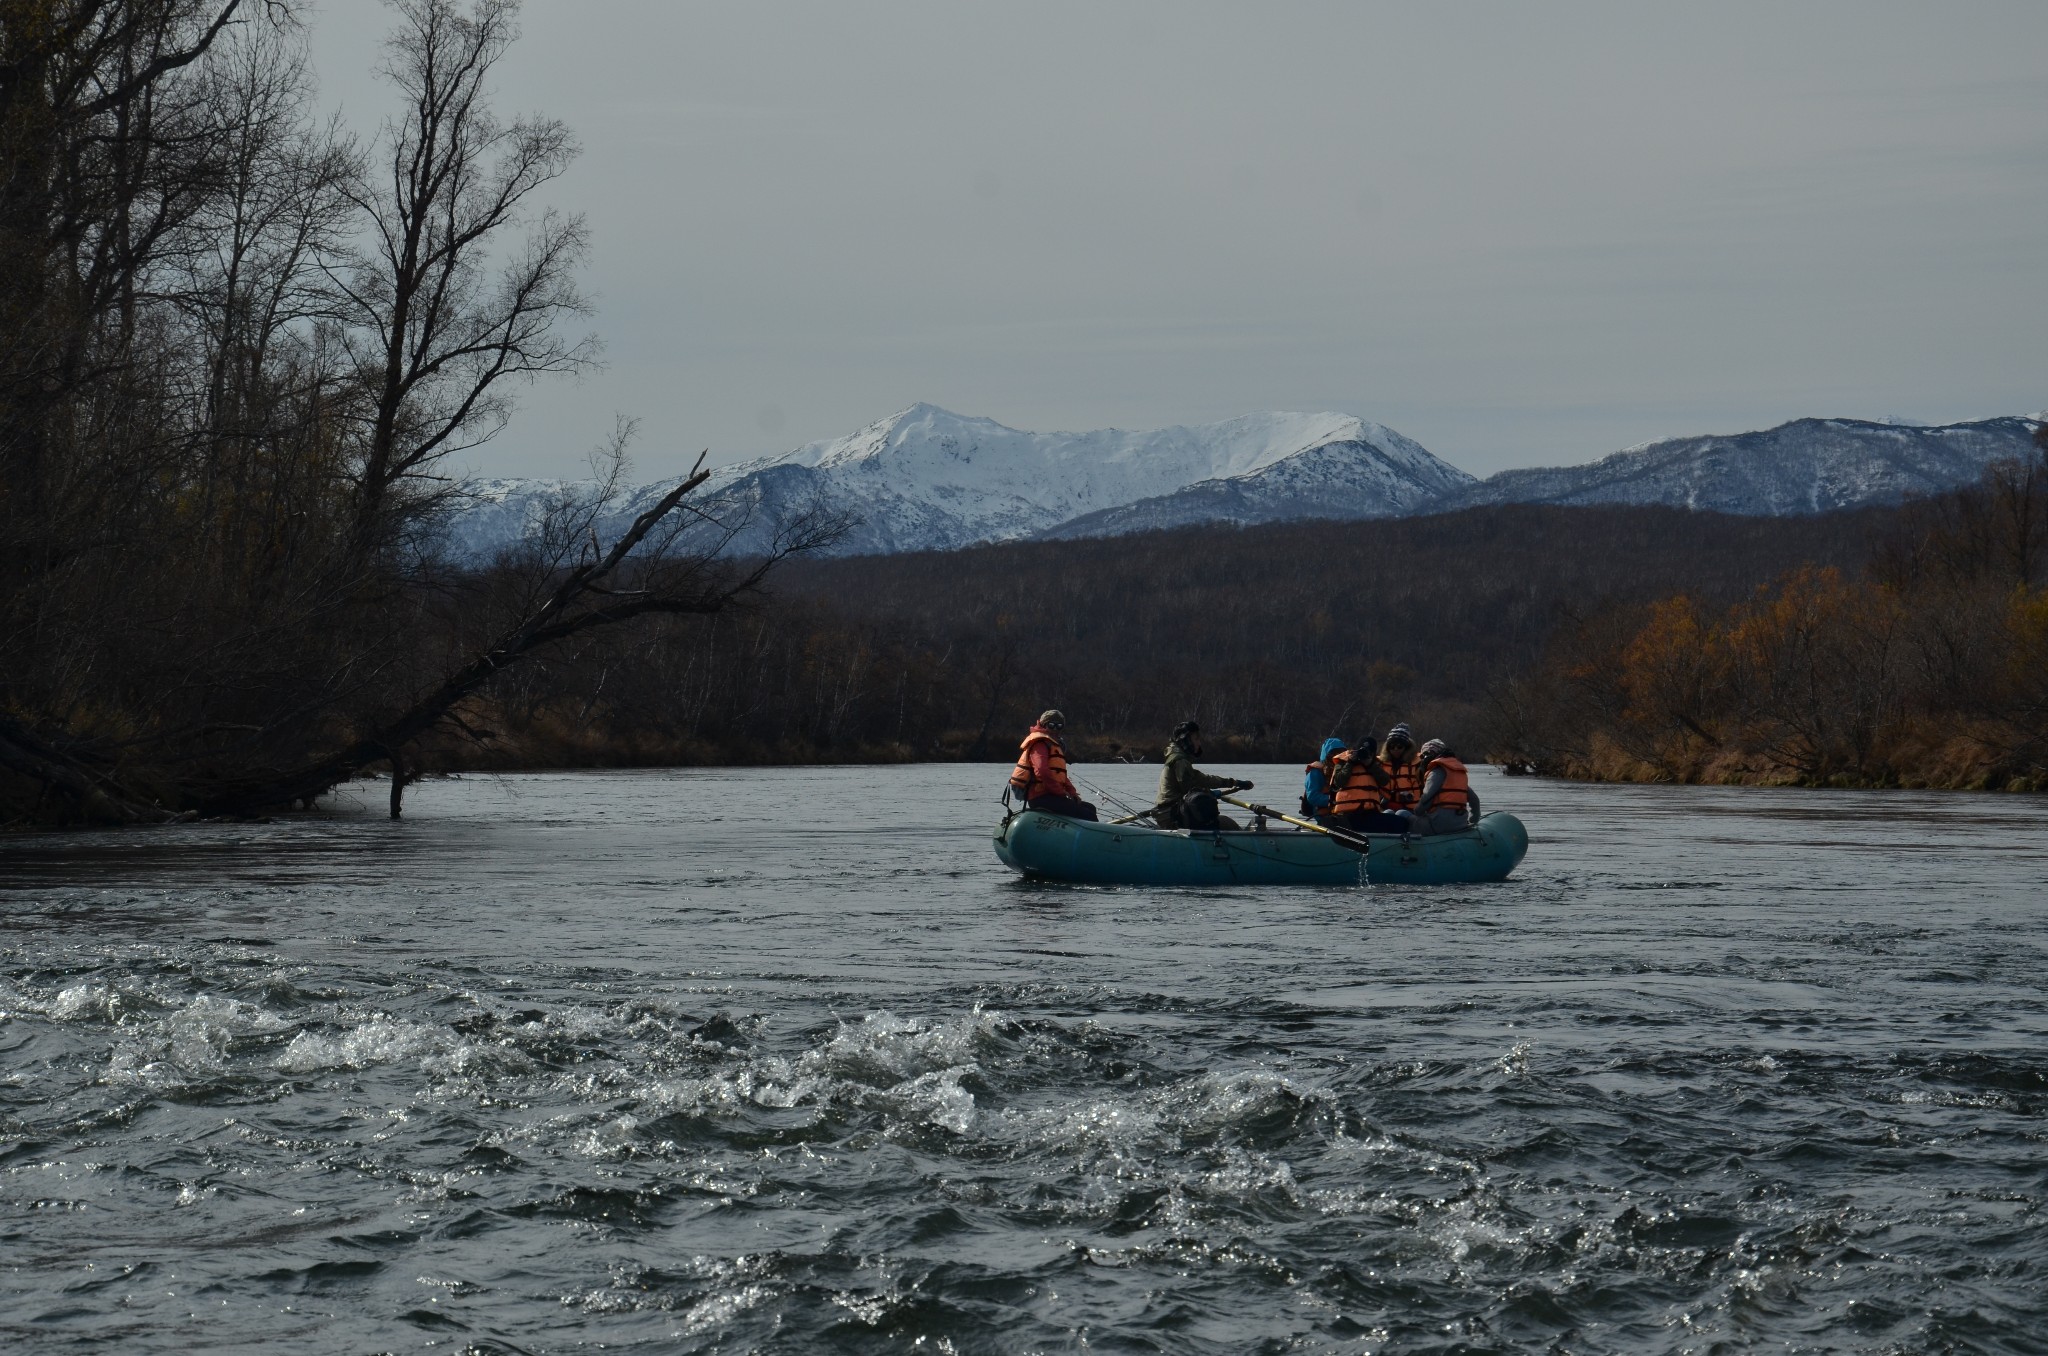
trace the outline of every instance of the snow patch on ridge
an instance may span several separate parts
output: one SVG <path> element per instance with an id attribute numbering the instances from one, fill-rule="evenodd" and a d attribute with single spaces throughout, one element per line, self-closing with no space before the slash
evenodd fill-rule
<path id="1" fill-rule="evenodd" d="M 741 554 L 769 549 L 779 525 L 818 505 L 852 514 L 856 523 L 836 551 L 851 554 L 942 550 L 1015 539 L 1103 536 L 1197 524 L 1392 517 L 1500 503 L 1657 504 L 1739 514 L 1805 514 L 1937 492 L 1974 480 L 1991 460 L 2033 454 L 2032 434 L 2048 413 L 1928 427 L 1901 420 L 1807 419 L 1745 433 L 1661 439 L 1580 466 L 1508 470 L 1480 482 L 1387 427 L 1342 413 L 1263 412 L 1214 423 L 1145 430 L 1034 433 L 920 403 L 849 435 L 717 470 L 692 504 L 734 533 L 727 549 Z M 556 480 L 477 480 L 465 486 L 470 501 L 448 520 L 450 550 L 460 561 L 483 561 L 523 539 L 564 494 L 591 492 L 588 484 Z M 614 535 L 676 483 L 672 478 L 621 494 L 596 524 L 601 535 Z"/>
<path id="2" fill-rule="evenodd" d="M 1797 420 L 1762 431 L 1668 439 L 1632 447 L 1579 467 L 1513 469 L 1444 495 L 1428 507 L 1433 511 L 1500 503 L 1597 504 L 1660 504 L 1706 511 L 1765 516 L 1815 513 L 1945 491 L 1976 479 L 1991 461 L 2032 454 L 2033 422 L 2011 417 L 1937 426 L 1838 418 Z"/>
<path id="3" fill-rule="evenodd" d="M 860 520 L 840 548 L 845 554 L 945 549 L 1030 536 L 1078 518 L 1214 482 L 1256 484 L 1265 499 L 1337 494 L 1353 497 L 1322 516 L 1380 516 L 1472 480 L 1396 432 L 1345 413 L 1264 412 L 1213 423 L 1137 431 L 1111 429 L 1074 433 L 1034 433 L 920 403 L 854 433 L 715 471 L 698 501 L 707 512 L 742 527 L 733 545 L 739 551 L 764 549 L 776 525 L 816 502 L 849 511 Z M 564 482 L 475 481 L 474 504 L 451 523 L 453 547 L 465 559 L 481 559 L 529 531 Z M 648 502 L 665 484 L 636 491 L 634 502 Z M 629 516 L 623 505 L 609 517 L 621 525 Z"/>

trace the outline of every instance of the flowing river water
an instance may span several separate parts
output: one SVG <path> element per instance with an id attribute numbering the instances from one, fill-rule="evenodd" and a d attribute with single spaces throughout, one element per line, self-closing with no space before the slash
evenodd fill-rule
<path id="1" fill-rule="evenodd" d="M 1100 889 L 1019 883 L 989 850 L 1003 768 L 928 766 L 539 775 L 423 783 L 393 825 L 373 783 L 325 811 L 266 822 L 0 840 L 0 1342 L 6 1352 L 1384 1352 L 2048 1352 L 2048 803 L 2020 797 L 1571 785 L 1479 775 L 1486 804 L 1522 815 L 1535 843 L 1513 881 L 1478 887 Z M 1080 767 L 1089 779 L 1143 804 L 1157 769 Z M 1266 799 L 1292 799 L 1293 769 L 1253 768 Z"/>

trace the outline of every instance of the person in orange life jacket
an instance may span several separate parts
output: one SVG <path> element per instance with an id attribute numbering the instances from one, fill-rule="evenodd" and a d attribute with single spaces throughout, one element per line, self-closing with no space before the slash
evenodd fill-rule
<path id="1" fill-rule="evenodd" d="M 1480 811 L 1477 794 L 1471 789 L 1468 770 L 1443 741 L 1434 739 L 1423 744 L 1415 757 L 1423 778 L 1417 804 L 1411 816 L 1416 834 L 1436 834 L 1460 832 L 1477 822 Z"/>
<path id="2" fill-rule="evenodd" d="M 1364 833 L 1402 833 L 1410 831 L 1407 819 L 1390 811 L 1390 784 L 1375 754 L 1375 742 L 1368 736 L 1353 749 L 1334 757 L 1330 776 L 1332 804 L 1328 815 L 1318 816 L 1319 822 Z"/>
<path id="3" fill-rule="evenodd" d="M 1081 799 L 1069 777 L 1061 738 L 1065 725 L 1063 713 L 1050 708 L 1039 716 L 1022 743 L 1018 760 L 1009 780 L 1010 787 L 1030 810 L 1072 818 L 1093 821 L 1098 819 L 1095 806 Z"/>
<path id="4" fill-rule="evenodd" d="M 1329 784 L 1334 759 L 1346 750 L 1345 740 L 1332 736 L 1323 742 L 1317 760 L 1304 767 L 1304 788 L 1301 800 L 1301 814 L 1306 817 L 1313 817 L 1329 813 L 1332 805 L 1332 796 Z"/>
<path id="5" fill-rule="evenodd" d="M 1174 729 L 1164 756 L 1157 801 L 1151 815 L 1160 828 L 1210 831 L 1239 828 L 1238 823 L 1218 813 L 1215 791 L 1251 789 L 1253 783 L 1202 773 L 1192 762 L 1202 751 L 1199 723 L 1187 720 Z"/>
<path id="6" fill-rule="evenodd" d="M 1413 756 L 1415 744 L 1408 726 L 1400 722 L 1389 730 L 1383 742 L 1380 766 L 1389 794 L 1389 803 L 1383 808 L 1395 812 L 1413 809 L 1420 798 L 1420 769 Z"/>

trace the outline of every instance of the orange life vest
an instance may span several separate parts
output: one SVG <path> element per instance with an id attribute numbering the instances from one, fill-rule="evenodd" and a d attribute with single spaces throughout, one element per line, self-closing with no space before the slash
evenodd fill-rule
<path id="1" fill-rule="evenodd" d="M 1321 772 L 1323 779 L 1322 785 L 1324 793 L 1334 799 L 1335 775 L 1339 759 L 1343 756 L 1341 752 L 1327 760 L 1312 761 L 1304 766 L 1305 786 L 1307 774 Z M 1301 800 L 1301 813 L 1305 816 L 1334 813 L 1333 809 L 1328 807 L 1318 810 L 1310 804 L 1305 790 Z"/>
<path id="2" fill-rule="evenodd" d="M 1412 757 L 1408 761 L 1398 765 L 1389 764 L 1384 759 L 1380 759 L 1380 765 L 1388 784 L 1388 793 L 1394 809 L 1413 809 L 1419 798 L 1421 779 L 1420 771 Z"/>
<path id="3" fill-rule="evenodd" d="M 1010 787 L 1026 801 L 1044 795 L 1056 795 L 1078 798 L 1067 772 L 1067 765 L 1061 743 L 1045 730 L 1035 727 L 1027 735 L 1021 745 L 1019 758 L 1009 780 Z M 1043 783 L 1035 784 L 1036 776 L 1030 765 L 1030 755 L 1033 744 L 1042 741 L 1049 745 L 1048 775 Z"/>
<path id="4" fill-rule="evenodd" d="M 1431 770 L 1440 768 L 1445 772 L 1443 783 L 1431 804 L 1431 811 L 1453 809 L 1465 812 L 1470 804 L 1469 777 L 1465 765 L 1458 759 L 1445 755 L 1433 759 L 1422 772 L 1425 780 Z"/>
<path id="5" fill-rule="evenodd" d="M 1335 756 L 1330 776 L 1333 798 L 1330 814 L 1344 815 L 1356 812 L 1375 812 L 1386 808 L 1387 790 L 1375 774 L 1377 770 L 1370 759 L 1358 759 L 1348 751 Z"/>

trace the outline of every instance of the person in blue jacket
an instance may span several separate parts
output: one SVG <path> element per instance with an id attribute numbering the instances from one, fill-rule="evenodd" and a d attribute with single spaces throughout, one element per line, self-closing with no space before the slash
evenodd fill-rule
<path id="1" fill-rule="evenodd" d="M 1303 816 L 1319 817 L 1330 813 L 1333 803 L 1330 781 L 1333 760 L 1348 747 L 1342 738 L 1332 737 L 1323 742 L 1318 760 L 1305 766 L 1304 789 L 1301 800 Z"/>

